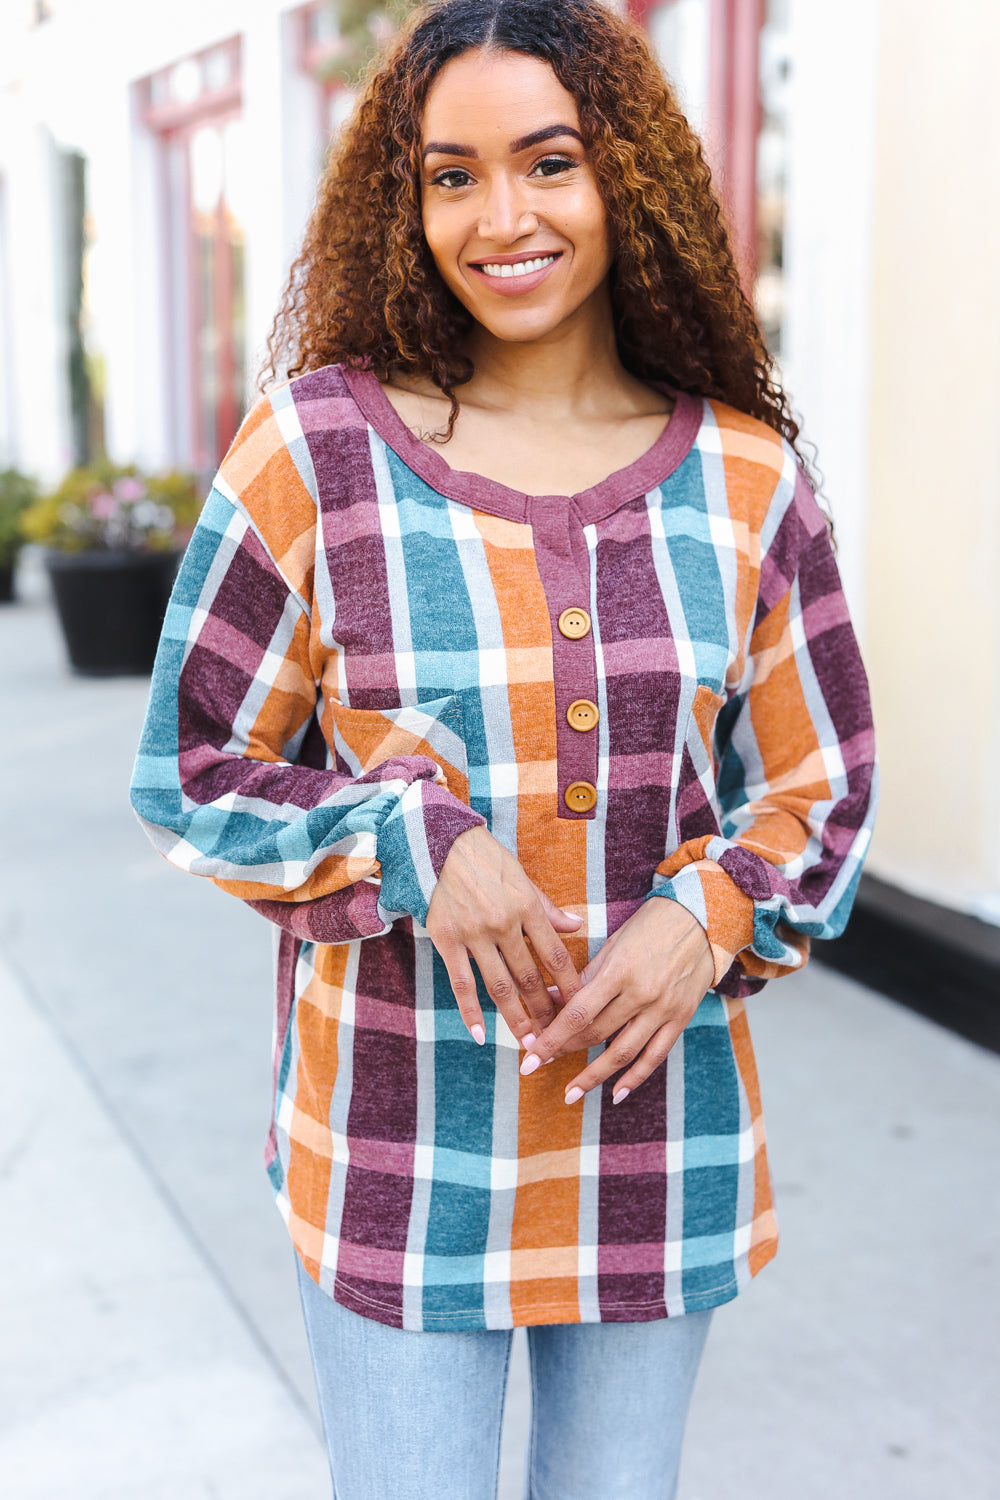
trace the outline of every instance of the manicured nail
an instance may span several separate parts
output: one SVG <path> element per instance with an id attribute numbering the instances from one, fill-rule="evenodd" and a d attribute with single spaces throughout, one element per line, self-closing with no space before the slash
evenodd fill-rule
<path id="1" fill-rule="evenodd" d="M 565 917 L 571 920 L 582 921 L 578 914 L 569 911 L 565 909 L 560 909 Z"/>
<path id="2" fill-rule="evenodd" d="M 520 1067 L 520 1072 L 522 1076 L 528 1076 L 538 1069 L 541 1065 L 542 1060 L 537 1054 L 529 1053 L 524 1058 Z"/>
<path id="3" fill-rule="evenodd" d="M 479 1046 L 485 1045 L 485 1032 L 482 1025 L 477 1024 L 470 1027 L 470 1033 Z"/>
<path id="4" fill-rule="evenodd" d="M 613 1094 L 613 1104 L 617 1105 L 618 1104 L 628 1097 L 631 1091 L 627 1088 L 621 1088 Z"/>
<path id="5" fill-rule="evenodd" d="M 585 1091 L 577 1085 L 566 1091 L 564 1104 L 571 1105 L 575 1103 L 583 1097 Z"/>
<path id="6" fill-rule="evenodd" d="M 533 1032 L 529 1032 L 521 1038 L 521 1046 L 527 1049 L 535 1044 L 536 1038 L 535 1034 Z"/>
<path id="7" fill-rule="evenodd" d="M 544 1065 L 546 1066 L 550 1065 L 555 1061 L 555 1057 L 551 1057 L 547 1059 Z"/>

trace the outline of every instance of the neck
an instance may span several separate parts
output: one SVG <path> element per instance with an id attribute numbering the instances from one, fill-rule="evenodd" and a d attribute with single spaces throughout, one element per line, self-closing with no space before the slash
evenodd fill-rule
<path id="1" fill-rule="evenodd" d="M 580 411 L 607 400 L 609 388 L 630 380 L 618 356 L 610 296 L 606 284 L 575 314 L 551 333 L 527 342 L 501 341 L 477 323 L 465 344 L 475 366 L 475 375 L 458 393 L 461 402 L 513 412 L 524 410 L 535 415 Z"/>

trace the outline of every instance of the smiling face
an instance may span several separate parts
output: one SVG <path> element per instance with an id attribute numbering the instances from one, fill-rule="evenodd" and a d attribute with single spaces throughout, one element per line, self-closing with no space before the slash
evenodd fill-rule
<path id="1" fill-rule="evenodd" d="M 444 67 L 429 90 L 422 121 L 422 219 L 427 242 L 443 280 L 483 329 L 505 343 L 540 340 L 576 320 L 603 314 L 609 306 L 608 275 L 614 257 L 607 217 L 585 146 L 576 102 L 546 62 L 520 53 L 477 51 L 462 54 Z"/>

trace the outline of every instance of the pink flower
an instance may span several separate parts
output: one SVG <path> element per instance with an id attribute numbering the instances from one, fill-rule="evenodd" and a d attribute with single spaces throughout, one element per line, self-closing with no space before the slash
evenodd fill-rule
<path id="1" fill-rule="evenodd" d="M 102 521 L 110 520 L 117 512 L 117 503 L 114 495 L 105 491 L 99 491 L 89 496 L 89 505 L 92 513 L 97 520 Z"/>
<path id="2" fill-rule="evenodd" d="M 145 493 L 145 487 L 140 480 L 132 476 L 127 476 L 116 481 L 113 487 L 113 493 L 116 499 L 124 503 L 129 504 L 141 499 Z"/>

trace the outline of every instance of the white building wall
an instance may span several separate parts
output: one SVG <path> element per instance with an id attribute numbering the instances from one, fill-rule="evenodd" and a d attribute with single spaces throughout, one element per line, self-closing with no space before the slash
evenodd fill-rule
<path id="1" fill-rule="evenodd" d="M 834 518 L 839 563 L 853 618 L 863 640 L 865 631 L 869 444 L 876 94 L 878 81 L 878 7 L 869 0 L 843 0 L 834 8 L 807 0 L 791 0 L 788 180 L 784 247 L 785 311 L 782 367 L 794 410 L 802 415 L 804 444 L 816 444 L 825 497 Z"/>
<path id="2" fill-rule="evenodd" d="M 1000 6 L 980 0 L 954 0 L 945 13 L 935 0 L 881 0 L 883 37 L 878 114 L 872 357 L 871 489 L 869 519 L 868 650 L 884 773 L 883 800 L 871 856 L 873 869 L 905 888 L 1000 922 L 1000 447 L 1000 283 L 995 272 L 1000 255 L 1000 116 L 996 100 L 996 66 L 1000 51 Z"/>
<path id="3" fill-rule="evenodd" d="M 0 170 L 0 468 L 13 464 L 15 457 L 15 392 L 14 387 L 12 313 L 12 284 L 9 257 L 9 234 L 8 185 Z"/>
<path id="4" fill-rule="evenodd" d="M 0 15 L 0 176 L 3 186 L 3 247 L 0 251 L 6 349 L 4 358 L 3 403 L 0 419 L 0 462 L 22 468 L 44 481 L 60 477 L 72 453 L 67 379 L 66 289 L 62 281 L 59 251 L 63 236 L 59 192 L 61 165 L 47 117 L 47 91 L 38 78 L 46 63 L 45 48 L 14 26 L 10 12 Z"/>
<path id="5" fill-rule="evenodd" d="M 10 462 L 45 481 L 58 478 L 70 463 L 72 454 L 67 367 L 68 352 L 65 295 L 58 255 L 63 233 L 58 192 L 60 165 L 53 140 L 44 122 L 29 117 L 21 119 L 6 140 L 11 150 L 4 171 L 9 229 L 10 325 L 13 354 Z"/>

